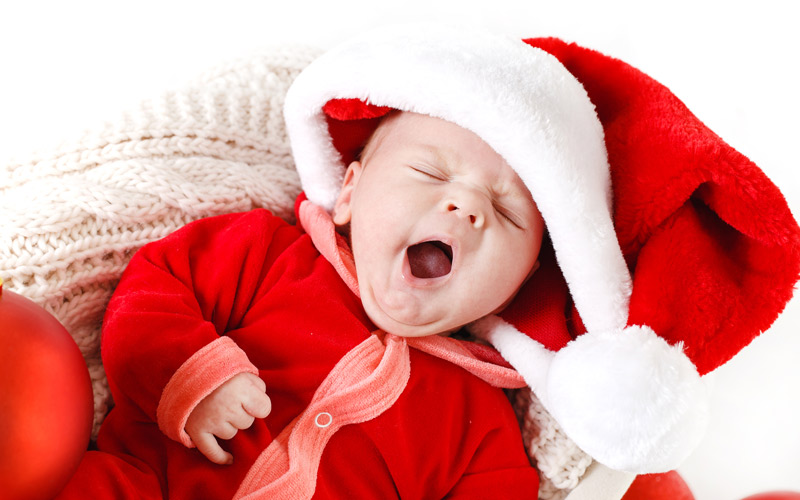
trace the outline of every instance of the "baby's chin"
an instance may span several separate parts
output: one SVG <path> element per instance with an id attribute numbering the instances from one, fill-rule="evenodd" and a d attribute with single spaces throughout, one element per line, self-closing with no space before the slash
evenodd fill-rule
<path id="1" fill-rule="evenodd" d="M 392 324 L 384 324 L 383 326 L 371 319 L 382 331 L 401 337 L 410 338 L 418 338 L 437 335 L 443 336 L 447 336 L 460 329 L 462 327 L 452 327 L 443 329 L 435 326 L 431 327 L 427 325 L 422 326 L 410 325 L 402 325 L 392 321 Z"/>
<path id="2" fill-rule="evenodd" d="M 435 319 L 431 321 L 426 321 L 421 318 L 404 318 L 401 314 L 393 315 L 383 310 L 375 303 L 364 303 L 365 310 L 370 320 L 379 328 L 384 332 L 403 337 L 414 338 L 437 335 L 447 335 L 460 329 L 462 325 L 454 325 L 443 319 Z"/>

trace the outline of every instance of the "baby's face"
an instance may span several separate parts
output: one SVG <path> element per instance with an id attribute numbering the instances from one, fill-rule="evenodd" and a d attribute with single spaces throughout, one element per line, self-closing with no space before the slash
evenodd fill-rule
<path id="1" fill-rule="evenodd" d="M 348 168 L 342 190 L 334 208 L 334 222 L 339 225 L 350 223 L 350 237 L 362 302 L 370 319 L 383 330 L 401 336 L 416 337 L 453 331 L 470 322 L 501 309 L 510 301 L 535 268 L 544 228 L 543 221 L 527 188 L 511 167 L 488 145 L 474 133 L 444 120 L 414 113 L 401 113 L 387 119 L 376 134 L 362 162 L 353 162 Z"/>

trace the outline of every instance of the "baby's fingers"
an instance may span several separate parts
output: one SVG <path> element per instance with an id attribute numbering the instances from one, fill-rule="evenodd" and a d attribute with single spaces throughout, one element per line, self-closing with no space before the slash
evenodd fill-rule
<path id="1" fill-rule="evenodd" d="M 214 435 L 207 432 L 200 432 L 197 436 L 193 437 L 193 441 L 198 450 L 212 462 L 221 465 L 227 465 L 232 463 L 233 459 L 232 455 L 224 451 L 219 445 Z"/>
<path id="2" fill-rule="evenodd" d="M 250 393 L 246 399 L 242 403 L 244 410 L 250 415 L 256 418 L 264 418 L 268 416 L 271 411 L 271 401 L 267 393 L 255 391 Z"/>
<path id="3" fill-rule="evenodd" d="M 247 373 L 243 376 L 251 383 L 241 401 L 242 407 L 246 413 L 255 418 L 265 418 L 271 411 L 271 401 L 266 392 L 266 385 L 262 379 L 255 375 Z"/>

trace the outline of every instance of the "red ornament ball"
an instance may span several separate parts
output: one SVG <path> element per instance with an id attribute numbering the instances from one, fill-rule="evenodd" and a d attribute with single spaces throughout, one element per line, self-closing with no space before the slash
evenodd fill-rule
<path id="1" fill-rule="evenodd" d="M 671 471 L 664 473 L 640 475 L 636 477 L 634 481 L 622 500 L 694 500 L 694 496 L 686 483 L 676 471 Z"/>
<path id="2" fill-rule="evenodd" d="M 75 472 L 88 446 L 93 418 L 93 395 L 89 373 L 79 348 L 64 327 L 51 315 L 32 301 L 2 288 L 0 279 L 0 489 L 3 499 L 51 499 L 60 492 Z"/>
<path id="3" fill-rule="evenodd" d="M 767 492 L 750 496 L 742 500 L 800 500 L 800 492 L 794 491 L 776 491 L 772 492 Z"/>

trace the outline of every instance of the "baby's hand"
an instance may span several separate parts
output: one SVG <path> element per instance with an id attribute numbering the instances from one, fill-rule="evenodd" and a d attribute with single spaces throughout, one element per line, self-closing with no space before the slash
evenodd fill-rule
<path id="1" fill-rule="evenodd" d="M 224 383 L 201 401 L 188 417 L 185 430 L 199 451 L 211 461 L 221 465 L 233 463 L 232 455 L 224 451 L 217 442 L 216 437 L 227 440 L 233 438 L 239 429 L 248 429 L 256 418 L 264 418 L 271 412 L 271 401 L 265 392 L 266 386 L 263 380 L 251 373 L 240 373 Z"/>

